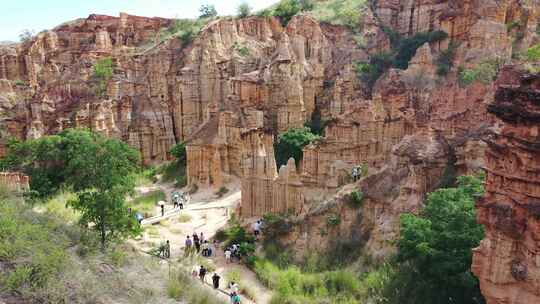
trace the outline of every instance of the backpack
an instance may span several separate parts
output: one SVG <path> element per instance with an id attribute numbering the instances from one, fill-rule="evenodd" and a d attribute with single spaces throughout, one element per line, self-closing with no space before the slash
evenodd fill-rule
<path id="1" fill-rule="evenodd" d="M 240 304 L 240 297 L 238 295 L 234 295 L 236 296 L 233 296 L 232 300 L 233 302 L 233 304 Z"/>

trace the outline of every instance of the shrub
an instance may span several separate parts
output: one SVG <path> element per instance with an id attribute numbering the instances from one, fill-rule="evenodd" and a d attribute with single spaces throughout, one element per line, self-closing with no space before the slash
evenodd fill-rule
<path id="1" fill-rule="evenodd" d="M 292 18 L 294 16 L 299 12 L 300 12 L 302 8 L 299 1 L 297 0 L 281 0 L 276 7 L 273 12 L 273 16 L 275 16 L 279 18 L 283 26 L 286 26 L 288 23 Z"/>
<path id="2" fill-rule="evenodd" d="M 418 33 L 411 37 L 405 38 L 400 40 L 393 63 L 394 67 L 402 69 L 407 69 L 409 62 L 416 52 L 416 50 L 427 42 L 431 43 L 445 39 L 448 37 L 448 34 L 443 31 L 435 31 L 433 32 L 424 32 Z"/>
<path id="3" fill-rule="evenodd" d="M 218 191 L 214 194 L 220 198 L 224 196 L 225 194 L 229 192 L 229 189 L 227 187 L 223 186 L 221 187 L 220 187 Z"/>
<path id="4" fill-rule="evenodd" d="M 220 229 L 218 230 L 217 230 L 214 236 L 214 238 L 220 242 L 222 242 L 226 240 L 227 238 L 227 232 L 225 230 L 221 229 Z"/>
<path id="5" fill-rule="evenodd" d="M 436 62 L 437 66 L 437 74 L 440 76 L 444 76 L 448 74 L 448 73 L 451 69 L 455 55 L 455 50 L 456 50 L 458 46 L 456 43 L 452 42 L 446 50 L 441 51 L 441 52 Z"/>
<path id="6" fill-rule="evenodd" d="M 56 279 L 67 265 L 66 249 L 70 246 L 70 239 L 66 233 L 63 224 L 53 218 L 32 212 L 23 202 L 11 198 L 7 198 L 0 201 L 0 243 L 0 260 L 11 267 L 5 268 L 0 277 L 0 284 L 9 292 L 34 291 L 44 287 L 51 281 Z"/>
<path id="7" fill-rule="evenodd" d="M 239 44 L 239 43 L 235 41 L 233 45 L 233 48 L 240 56 L 245 57 L 249 55 L 249 50 L 248 48 L 244 46 Z"/>
<path id="8" fill-rule="evenodd" d="M 413 280 L 407 283 L 411 286 L 415 286 L 415 292 L 403 303 L 436 303 L 444 299 L 452 298 L 457 303 L 476 303 L 481 297 L 477 279 L 471 274 L 470 269 L 472 258 L 472 249 L 477 246 L 484 235 L 483 226 L 476 222 L 475 200 L 484 193 L 482 180 L 469 176 L 458 177 L 458 188 L 452 188 L 440 189 L 428 195 L 427 204 L 421 215 L 403 214 L 400 218 L 400 237 L 398 243 L 399 252 L 398 260 L 411 268 L 406 271 L 415 273 Z"/>
<path id="9" fill-rule="evenodd" d="M 238 7 L 237 9 L 238 17 L 243 18 L 245 18 L 249 16 L 251 12 L 251 8 L 247 2 L 242 2 Z"/>
<path id="10" fill-rule="evenodd" d="M 475 81 L 479 81 L 485 84 L 491 83 L 496 77 L 498 73 L 501 62 L 497 60 L 489 60 L 482 63 L 471 69 L 466 69 L 460 68 L 458 71 L 458 80 L 459 84 L 463 86 L 467 86 L 471 84 Z"/>
<path id="11" fill-rule="evenodd" d="M 207 19 L 201 19 L 194 20 L 190 19 L 178 19 L 173 22 L 165 31 L 160 32 L 161 40 L 165 40 L 174 37 L 179 39 L 183 44 L 187 44 L 192 41 L 195 36 L 199 33 L 202 28 L 210 19 L 206 18 Z"/>
<path id="12" fill-rule="evenodd" d="M 363 192 L 361 191 L 353 191 L 350 195 L 350 201 L 353 206 L 357 208 L 362 206 L 363 198 Z"/>
<path id="13" fill-rule="evenodd" d="M 102 97 L 106 93 L 107 85 L 113 74 L 113 63 L 112 58 L 108 57 L 96 61 L 93 68 L 94 72 L 94 76 L 96 79 L 97 83 L 94 88 L 95 92 L 98 97 Z"/>
<path id="14" fill-rule="evenodd" d="M 331 214 L 327 216 L 327 225 L 331 227 L 335 227 L 339 225 L 341 223 L 341 219 L 339 215 L 335 214 Z"/>
<path id="15" fill-rule="evenodd" d="M 332 24 L 345 26 L 355 31 L 360 24 L 362 16 L 362 9 L 367 6 L 367 1 L 363 0 L 332 0 L 330 1 L 319 1 L 311 5 L 311 13 L 315 19 Z"/>
<path id="16" fill-rule="evenodd" d="M 24 43 L 28 42 L 32 40 L 35 34 L 35 31 L 33 30 L 24 29 L 19 35 L 20 40 L 23 44 Z"/>
<path id="17" fill-rule="evenodd" d="M 368 87 L 371 88 L 383 73 L 387 70 L 392 66 L 392 54 L 385 52 L 372 55 L 369 62 L 364 62 L 356 63 L 354 68 L 355 68 L 357 75 L 361 80 L 365 81 Z"/>
<path id="18" fill-rule="evenodd" d="M 21 86 L 25 85 L 25 82 L 23 80 L 19 79 L 18 79 L 14 81 L 14 84 L 17 86 Z"/>
<path id="19" fill-rule="evenodd" d="M 111 262 L 114 266 L 120 267 L 126 264 L 127 260 L 127 258 L 126 253 L 121 250 L 123 249 L 118 248 L 114 248 L 108 252 L 108 257 Z"/>
<path id="20" fill-rule="evenodd" d="M 199 9 L 200 14 L 199 17 L 200 18 L 212 18 L 218 15 L 214 5 L 202 5 Z"/>
<path id="21" fill-rule="evenodd" d="M 250 235 L 246 232 L 244 228 L 238 225 L 235 225 L 226 230 L 227 240 L 226 238 L 225 246 L 227 247 L 233 244 L 252 243 L 255 241 L 254 237 Z"/>
<path id="22" fill-rule="evenodd" d="M 530 61 L 536 62 L 540 60 L 540 44 L 536 44 L 536 45 L 528 49 L 526 54 L 527 56 L 527 60 Z"/>
<path id="23" fill-rule="evenodd" d="M 315 134 L 314 134 L 307 128 L 298 128 L 294 129 L 290 129 L 284 133 L 278 136 L 278 139 L 275 145 L 275 152 L 276 162 L 278 166 L 285 165 L 291 157 L 295 159 L 296 164 L 298 165 L 303 155 L 302 149 L 307 145 L 321 137 Z"/>

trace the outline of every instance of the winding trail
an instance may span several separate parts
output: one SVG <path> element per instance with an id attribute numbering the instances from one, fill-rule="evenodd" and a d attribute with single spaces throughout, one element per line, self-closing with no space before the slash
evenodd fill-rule
<path id="1" fill-rule="evenodd" d="M 159 216 L 160 209 L 156 206 L 156 216 L 143 220 L 145 230 L 141 238 L 133 241 L 134 245 L 143 252 L 147 252 L 162 242 L 169 240 L 171 245 L 171 267 L 184 258 L 184 242 L 187 235 L 203 233 L 206 239 L 212 238 L 219 229 L 224 227 L 241 199 L 241 193 L 238 185 L 230 185 L 232 190 L 220 199 L 210 190 L 201 191 L 192 196 L 190 202 L 184 206 L 184 210 L 174 209 L 171 203 L 171 193 L 176 190 L 172 184 L 157 184 L 151 187 L 141 187 L 140 191 L 145 192 L 153 190 L 161 190 L 165 192 L 167 201 L 165 216 Z M 245 294 L 241 294 L 242 303 L 268 304 L 270 300 L 272 293 L 257 280 L 255 273 L 242 264 L 236 263 L 227 264 L 224 257 L 223 248 L 218 248 L 213 257 L 204 258 L 215 265 L 216 272 L 221 276 L 220 286 L 227 286 L 226 273 L 233 271 L 240 275 L 242 284 L 249 288 L 254 299 L 249 299 Z M 220 297 L 227 300 L 228 298 L 224 293 L 213 290 L 209 283 L 205 285 Z M 208 283 L 212 282 L 210 278 L 213 273 L 210 273 L 207 277 Z M 193 284 L 202 284 L 198 280 Z M 164 269 L 168 267 L 164 262 Z"/>

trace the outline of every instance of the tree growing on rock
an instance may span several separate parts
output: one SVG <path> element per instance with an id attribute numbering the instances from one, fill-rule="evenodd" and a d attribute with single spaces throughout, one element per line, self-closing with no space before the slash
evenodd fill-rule
<path id="1" fill-rule="evenodd" d="M 251 13 L 251 8 L 247 2 L 243 2 L 237 7 L 238 17 L 243 18 L 244 18 L 248 17 Z"/>
<path id="2" fill-rule="evenodd" d="M 217 10 L 216 10 L 214 5 L 213 5 L 207 4 L 209 5 L 202 5 L 199 9 L 199 14 L 200 12 L 199 18 L 212 18 L 217 16 Z"/>
<path id="3" fill-rule="evenodd" d="M 304 128 L 289 129 L 288 131 L 278 136 L 278 138 L 274 148 L 275 150 L 275 156 L 278 167 L 286 164 L 289 158 L 294 158 L 298 166 L 299 161 L 303 158 L 303 148 L 307 145 L 321 137 L 312 133 L 309 129 L 304 127 Z"/>
<path id="4" fill-rule="evenodd" d="M 481 179 L 470 176 L 463 176 L 458 178 L 458 188 L 452 188 L 440 189 L 429 194 L 426 206 L 421 215 L 405 214 L 400 217 L 400 238 L 398 242 L 401 278 L 404 285 L 399 289 L 402 294 L 398 297 L 406 303 L 482 303 L 483 299 L 479 290 L 478 281 L 472 274 L 470 270 L 472 259 L 472 248 L 477 247 L 484 234 L 483 227 L 476 222 L 475 199 L 483 195 L 483 185 Z"/>
<path id="5" fill-rule="evenodd" d="M 105 95 L 107 88 L 108 83 L 112 77 L 113 73 L 113 63 L 112 58 L 109 57 L 98 60 L 93 67 L 94 72 L 94 76 L 96 80 L 96 84 L 94 89 L 96 96 L 101 97 Z"/>

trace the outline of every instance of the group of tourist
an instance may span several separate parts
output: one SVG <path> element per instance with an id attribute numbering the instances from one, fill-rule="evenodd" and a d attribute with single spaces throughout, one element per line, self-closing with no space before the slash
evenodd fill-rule
<path id="1" fill-rule="evenodd" d="M 200 235 L 199 236 L 195 231 L 190 239 L 190 235 L 186 235 L 185 246 L 185 254 L 188 255 L 192 254 L 194 252 L 201 255 L 205 257 L 211 257 L 217 247 L 217 242 L 215 239 L 212 247 L 209 242 L 209 241 L 205 239 L 204 235 L 201 231 Z"/>
<path id="2" fill-rule="evenodd" d="M 231 299 L 232 304 L 240 304 L 239 288 L 238 284 L 233 281 L 229 283 L 228 289 L 230 290 L 229 295 Z M 194 266 L 192 273 L 193 278 L 198 276 L 202 283 L 205 284 L 206 282 L 206 277 L 208 270 L 204 265 L 199 266 L 201 267 Z M 212 276 L 212 285 L 214 289 L 219 289 L 221 276 L 216 272 Z"/>

